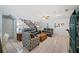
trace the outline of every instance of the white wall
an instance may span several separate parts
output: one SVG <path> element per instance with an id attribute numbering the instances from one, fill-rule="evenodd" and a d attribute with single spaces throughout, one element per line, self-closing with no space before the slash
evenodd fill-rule
<path id="1" fill-rule="evenodd" d="M 54 29 L 54 33 L 66 35 L 64 34 L 68 34 L 67 31 L 64 31 L 69 28 L 69 19 L 71 18 L 69 18 L 75 8 L 79 6 L 72 6 L 74 5 L 70 6 L 55 6 L 57 5 L 53 6 L 52 5 L 50 6 L 1 6 L 4 11 L 5 14 L 11 14 L 15 16 L 16 16 L 17 20 L 19 18 L 23 18 L 27 20 L 37 21 L 40 22 L 41 25 L 40 25 L 42 29 L 48 25 L 45 23 L 49 23 L 49 27 Z M 64 26 L 59 28 L 58 26 L 58 28 L 54 28 L 54 23 L 64 23 Z M 47 16 L 45 15 L 50 16 L 48 20 L 44 20 L 43 21 L 42 16 Z M 65 9 L 68 9 L 68 12 L 65 11 Z"/>
<path id="2" fill-rule="evenodd" d="M 2 40 L 2 12 L 0 10 L 0 37 Z"/>
<path id="3" fill-rule="evenodd" d="M 57 34 L 64 35 L 68 35 L 68 31 L 67 33 L 66 29 L 69 29 L 69 25 L 70 15 L 67 16 L 63 17 L 65 16 L 57 17 L 53 18 L 51 15 L 48 19 L 49 20 L 43 20 L 42 18 L 30 16 L 31 17 L 27 18 L 28 20 L 31 19 L 33 23 L 34 21 L 39 23 L 36 24 L 39 25 L 41 28 L 42 31 L 44 27 L 45 29 L 47 26 L 47 22 L 49 26 L 49 28 L 53 28 L 54 29 L 54 33 Z M 56 22 L 56 24 L 63 23 L 64 23 L 64 25 L 59 27 L 54 28 L 56 27 L 54 27 Z"/>

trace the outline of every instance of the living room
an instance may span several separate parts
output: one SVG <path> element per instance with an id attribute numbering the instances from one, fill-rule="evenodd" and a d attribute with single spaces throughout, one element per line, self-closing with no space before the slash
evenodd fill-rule
<path id="1" fill-rule="evenodd" d="M 63 6 L 57 5 L 53 5 L 55 6 L 49 5 L 35 5 L 37 6 L 33 5 L 17 6 L 16 5 L 14 6 L 10 5 L 12 6 L 4 5 L 6 6 L 0 6 L 0 23 L 1 21 L 0 29 L 1 27 L 0 32 L 1 33 L 0 36 L 3 48 L 3 52 L 6 53 L 20 53 L 18 52 L 25 53 L 69 53 L 69 34 L 67 30 L 68 28 L 69 30 L 69 25 L 70 17 L 74 11 L 74 10 L 78 8 L 79 6 L 73 5 L 72 6 L 68 5 L 69 6 L 61 5 Z M 3 44 L 4 43 L 6 44 Z"/>

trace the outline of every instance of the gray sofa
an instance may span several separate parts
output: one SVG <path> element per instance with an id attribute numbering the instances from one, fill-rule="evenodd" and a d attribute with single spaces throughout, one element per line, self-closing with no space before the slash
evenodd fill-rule
<path id="1" fill-rule="evenodd" d="M 28 32 L 36 36 L 36 35 L 40 33 L 40 31 L 39 31 L 35 28 L 26 28 L 28 29 L 24 29 L 23 32 Z"/>

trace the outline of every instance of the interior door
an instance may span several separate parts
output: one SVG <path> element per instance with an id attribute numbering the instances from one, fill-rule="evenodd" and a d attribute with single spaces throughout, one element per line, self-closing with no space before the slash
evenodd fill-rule
<path id="1" fill-rule="evenodd" d="M 2 34 L 3 36 L 6 32 L 7 33 L 9 34 L 9 38 L 13 38 L 14 36 L 14 20 L 9 17 L 4 17 L 3 15 L 2 22 L 2 30 L 3 34 Z"/>

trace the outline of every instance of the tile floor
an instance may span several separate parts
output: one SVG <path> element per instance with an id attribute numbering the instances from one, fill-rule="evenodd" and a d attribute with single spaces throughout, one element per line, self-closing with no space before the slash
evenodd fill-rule
<path id="1" fill-rule="evenodd" d="M 22 42 L 17 42 L 10 40 L 9 41 L 7 45 L 7 53 L 68 53 L 69 47 L 69 37 L 67 36 L 59 35 L 55 34 L 51 37 L 48 37 L 45 41 L 41 42 L 40 45 L 35 48 L 30 52 L 26 49 L 22 47 Z"/>

